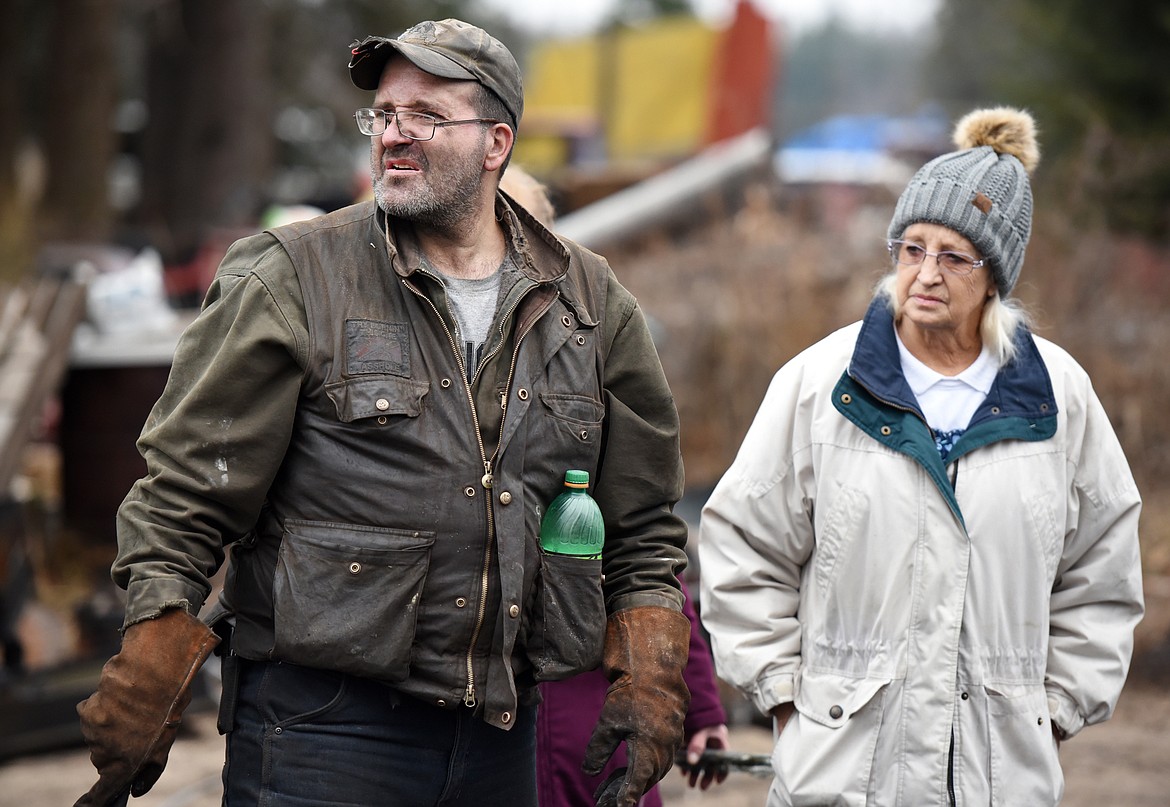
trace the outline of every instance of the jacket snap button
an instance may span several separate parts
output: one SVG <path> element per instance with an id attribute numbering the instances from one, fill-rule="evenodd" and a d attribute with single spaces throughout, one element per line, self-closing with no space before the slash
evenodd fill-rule
<path id="1" fill-rule="evenodd" d="M 440 382 L 441 387 L 445 388 L 449 388 L 453 382 L 448 378 L 443 378 Z"/>
<path id="2" fill-rule="evenodd" d="M 384 398 L 378 398 L 375 403 L 375 407 L 380 411 L 384 411 L 388 410 L 390 405 L 388 400 Z"/>
<path id="3" fill-rule="evenodd" d="M 883 436 L 889 436 L 891 433 L 891 429 L 887 426 L 883 426 L 880 431 Z"/>
<path id="4" fill-rule="evenodd" d="M 582 335 L 577 335 L 576 340 L 577 344 L 582 346 L 586 344 L 586 338 Z"/>
<path id="5" fill-rule="evenodd" d="M 581 430 L 579 433 L 579 438 L 583 441 L 587 441 L 589 438 L 589 432 L 586 430 Z"/>
<path id="6" fill-rule="evenodd" d="M 850 404 L 852 400 L 852 396 L 847 393 L 842 394 L 840 400 L 845 404 Z"/>
<path id="7" fill-rule="evenodd" d="M 379 416 L 377 419 L 377 423 L 380 425 L 385 425 L 387 422 L 387 418 L 384 416 Z"/>
<path id="8" fill-rule="evenodd" d="M 566 327 L 572 327 L 572 320 L 568 315 L 564 315 L 561 320 L 562 324 Z"/>
<path id="9" fill-rule="evenodd" d="M 518 397 L 522 400 L 528 400 L 529 396 L 528 390 L 524 388 L 520 388 L 517 393 Z"/>
<path id="10" fill-rule="evenodd" d="M 466 606 L 467 600 L 463 597 L 459 597 L 455 600 L 455 604 L 457 608 L 462 608 Z"/>
<path id="11" fill-rule="evenodd" d="M 1044 718 L 1042 717 L 1038 717 L 1037 722 L 1038 725 L 1041 726 L 1044 724 Z"/>
<path id="12" fill-rule="evenodd" d="M 278 734 L 276 735 L 282 734 L 283 730 L 282 727 L 278 726 L 274 728 L 274 734 Z"/>
<path id="13" fill-rule="evenodd" d="M 443 699 L 437 699 L 436 704 L 438 707 L 442 708 L 446 707 L 446 701 Z"/>
<path id="14" fill-rule="evenodd" d="M 503 712 L 500 718 L 502 723 L 506 724 L 511 721 L 511 714 L 508 712 Z"/>
<path id="15" fill-rule="evenodd" d="M 467 486 L 464 490 L 466 496 L 470 498 L 475 496 L 475 489 L 471 486 Z"/>
<path id="16" fill-rule="evenodd" d="M 829 712 L 829 716 L 833 719 L 839 719 L 843 714 L 843 709 L 839 705 L 835 705 L 830 708 Z"/>
<path id="17" fill-rule="evenodd" d="M 991 410 L 992 414 L 998 415 L 1001 411 L 999 407 L 993 407 Z"/>
<path id="18" fill-rule="evenodd" d="M 965 701 L 969 699 L 969 695 L 966 691 L 961 694 L 961 699 Z"/>
<path id="19" fill-rule="evenodd" d="M 349 567 L 350 573 L 355 575 L 361 572 L 362 568 L 361 564 L 357 562 L 352 562 Z"/>
<path id="20" fill-rule="evenodd" d="M 520 610 L 517 605 L 513 604 L 509 608 L 508 614 L 509 612 L 510 617 L 515 618 L 519 616 Z"/>
<path id="21" fill-rule="evenodd" d="M 502 505 L 506 505 L 510 504 L 512 500 L 512 493 L 505 491 L 500 494 L 499 499 Z"/>

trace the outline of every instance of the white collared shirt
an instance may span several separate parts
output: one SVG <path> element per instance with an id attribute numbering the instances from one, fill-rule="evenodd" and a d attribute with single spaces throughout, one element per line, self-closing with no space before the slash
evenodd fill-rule
<path id="1" fill-rule="evenodd" d="M 930 368 L 911 354 L 898 336 L 898 343 L 903 373 L 920 406 L 929 426 L 937 432 L 952 432 L 966 429 L 972 417 L 990 390 L 999 369 L 989 349 L 985 345 L 976 360 L 956 376 L 946 376 Z"/>

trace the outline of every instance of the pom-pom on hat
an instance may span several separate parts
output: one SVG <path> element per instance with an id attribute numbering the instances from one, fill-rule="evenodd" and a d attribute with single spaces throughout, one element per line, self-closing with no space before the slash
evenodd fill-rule
<path id="1" fill-rule="evenodd" d="M 970 240 L 988 262 L 1002 297 L 1007 297 L 1018 279 L 1031 229 L 1033 201 L 1029 178 L 1040 158 L 1033 118 L 1026 111 L 1005 107 L 971 111 L 956 124 L 953 139 L 959 150 L 937 157 L 918 170 L 899 199 L 887 233 L 890 239 L 900 239 L 911 223 L 930 222 L 950 228 Z"/>

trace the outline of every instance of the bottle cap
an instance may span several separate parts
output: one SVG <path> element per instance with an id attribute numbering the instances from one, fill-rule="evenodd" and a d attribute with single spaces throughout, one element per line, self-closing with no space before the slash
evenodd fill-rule
<path id="1" fill-rule="evenodd" d="M 580 486 L 587 487 L 589 482 L 589 475 L 588 471 L 580 470 L 567 470 L 565 474 L 565 484 L 573 486 Z"/>

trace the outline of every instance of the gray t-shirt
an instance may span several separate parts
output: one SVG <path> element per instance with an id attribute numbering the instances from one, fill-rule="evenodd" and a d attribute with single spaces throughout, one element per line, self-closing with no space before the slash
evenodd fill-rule
<path id="1" fill-rule="evenodd" d="M 512 269 L 512 260 L 509 255 L 498 270 L 488 277 L 480 279 L 464 279 L 451 277 L 437 271 L 445 287 L 449 308 L 456 322 L 458 339 L 462 352 L 468 380 L 473 377 L 478 367 L 487 338 L 495 318 L 500 293 L 502 277 Z"/>

